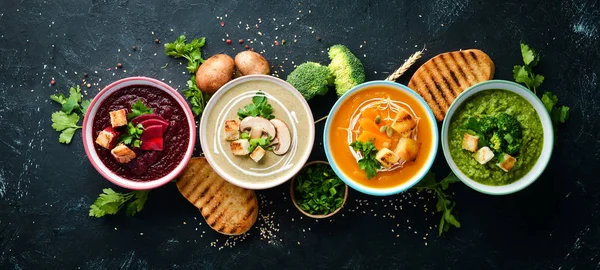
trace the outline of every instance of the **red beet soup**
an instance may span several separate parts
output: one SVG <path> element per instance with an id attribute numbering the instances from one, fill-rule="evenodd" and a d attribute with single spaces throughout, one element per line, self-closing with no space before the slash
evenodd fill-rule
<path id="1" fill-rule="evenodd" d="M 136 157 L 128 163 L 121 164 L 112 156 L 111 151 L 96 144 L 94 148 L 103 164 L 114 173 L 129 180 L 138 181 L 149 181 L 159 179 L 174 170 L 183 158 L 186 152 L 189 141 L 189 127 L 184 110 L 172 96 L 153 86 L 143 85 L 133 85 L 119 89 L 106 98 L 99 108 L 93 120 L 93 133 L 95 139 L 103 129 L 111 126 L 110 112 L 122 109 L 126 109 L 129 114 L 133 104 L 139 100 L 169 123 L 168 127 L 163 134 L 163 151 L 131 149 L 136 153 Z M 127 126 L 116 129 L 126 134 Z"/>

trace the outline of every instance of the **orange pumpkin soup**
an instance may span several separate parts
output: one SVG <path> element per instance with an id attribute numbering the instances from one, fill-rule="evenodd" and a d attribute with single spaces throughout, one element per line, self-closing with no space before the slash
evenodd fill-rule
<path id="1" fill-rule="evenodd" d="M 425 165 L 434 143 L 432 138 L 433 128 L 427 118 L 427 109 L 420 105 L 416 99 L 408 94 L 387 86 L 371 86 L 353 94 L 342 104 L 331 120 L 331 128 L 328 138 L 332 157 L 341 171 L 362 185 L 373 188 L 390 188 L 403 184 L 416 174 Z M 365 171 L 360 169 L 357 161 L 362 157 L 348 145 L 352 142 L 357 141 L 366 142 L 371 141 L 378 150 L 386 148 L 394 150 L 403 136 L 417 141 L 419 146 L 415 161 L 401 159 L 389 168 L 382 167 L 373 178 L 368 179 Z M 398 120 L 399 110 L 408 113 L 416 120 L 416 125 L 409 134 L 400 134 L 394 123 Z M 392 127 L 396 127 L 392 130 L 386 131 Z"/>

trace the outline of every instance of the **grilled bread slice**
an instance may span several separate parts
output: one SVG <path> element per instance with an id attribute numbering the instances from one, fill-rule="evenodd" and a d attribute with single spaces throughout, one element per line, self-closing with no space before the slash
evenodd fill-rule
<path id="1" fill-rule="evenodd" d="M 488 55 L 481 51 L 476 49 L 464 50 L 440 54 L 431 59 L 421 66 L 415 73 L 411 79 L 408 86 L 422 96 L 429 105 L 438 121 L 442 121 L 447 112 L 449 107 L 458 95 L 469 87 L 481 82 L 489 80 L 493 78 L 495 71 L 494 63 Z"/>
<path id="2" fill-rule="evenodd" d="M 205 158 L 192 158 L 176 183 L 179 190 L 185 198 L 198 208 L 208 225 L 217 232 L 227 235 L 239 235 L 248 231 L 257 220 L 258 212 L 258 202 L 257 197 L 254 191 L 238 187 L 222 179 L 210 166 Z"/>

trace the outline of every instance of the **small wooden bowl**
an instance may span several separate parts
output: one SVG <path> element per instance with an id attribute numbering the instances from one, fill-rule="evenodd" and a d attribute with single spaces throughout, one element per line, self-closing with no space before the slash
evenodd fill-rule
<path id="1" fill-rule="evenodd" d="M 306 212 L 300 208 L 296 201 L 295 196 L 294 185 L 296 178 L 296 176 L 294 176 L 291 181 L 290 190 L 291 199 L 294 205 L 300 212 L 309 217 L 317 219 L 321 219 L 330 217 L 339 212 L 344 206 L 348 196 L 348 186 L 344 182 L 345 192 L 342 204 L 339 208 L 332 212 L 328 214 L 324 215 L 314 215 Z M 316 164 L 322 164 L 329 165 L 329 163 L 325 161 L 313 161 L 306 163 L 300 171 L 301 171 L 307 167 Z"/>

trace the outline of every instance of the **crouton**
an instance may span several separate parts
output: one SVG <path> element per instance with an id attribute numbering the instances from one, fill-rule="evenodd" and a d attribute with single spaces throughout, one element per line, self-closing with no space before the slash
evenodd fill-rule
<path id="1" fill-rule="evenodd" d="M 475 136 L 467 133 L 465 133 L 463 138 L 462 147 L 462 148 L 471 152 L 473 152 L 477 151 L 478 148 L 479 136 Z"/>
<path id="2" fill-rule="evenodd" d="M 416 126 L 416 121 L 406 109 L 401 108 L 398 112 L 393 122 L 390 127 L 395 131 L 401 135 L 403 137 L 410 137 L 410 135 L 412 131 Z"/>
<path id="3" fill-rule="evenodd" d="M 514 166 L 517 160 L 517 159 L 513 157 L 508 154 L 504 153 L 499 159 L 497 164 L 496 165 L 504 171 L 507 172 L 511 170 Z"/>
<path id="4" fill-rule="evenodd" d="M 396 154 L 389 149 L 387 148 L 382 148 L 382 149 L 378 151 L 376 155 L 376 159 L 380 164 L 386 168 L 391 168 L 394 164 L 398 162 L 399 158 Z"/>
<path id="5" fill-rule="evenodd" d="M 254 151 L 250 154 L 250 158 L 256 162 L 258 162 L 263 158 L 266 153 L 266 152 L 261 146 L 257 146 Z"/>
<path id="6" fill-rule="evenodd" d="M 400 139 L 394 151 L 395 154 L 400 158 L 407 161 L 415 161 L 417 157 L 420 148 L 420 144 L 418 141 L 408 138 L 400 138 Z"/>
<path id="7" fill-rule="evenodd" d="M 120 163 L 127 163 L 136 158 L 136 155 L 134 151 L 129 148 L 125 145 L 121 143 L 111 150 L 111 153 L 116 160 Z"/>
<path id="8" fill-rule="evenodd" d="M 492 150 L 489 147 L 485 146 L 476 151 L 473 155 L 476 161 L 483 165 L 490 161 L 494 156 L 494 154 Z"/>
<path id="9" fill-rule="evenodd" d="M 249 149 L 250 145 L 249 141 L 245 139 L 240 139 L 230 142 L 230 148 L 233 154 L 236 155 L 246 155 L 250 153 L 248 149 Z"/>
<path id="10" fill-rule="evenodd" d="M 233 120 L 226 120 L 225 123 L 224 127 L 225 135 L 225 140 L 230 141 L 238 140 L 240 138 L 239 129 L 239 120 L 235 119 Z"/>
<path id="11" fill-rule="evenodd" d="M 111 127 L 106 128 L 100 132 L 95 142 L 102 147 L 109 150 L 115 147 L 117 143 L 119 132 L 115 130 Z"/>
<path id="12" fill-rule="evenodd" d="M 112 111 L 108 114 L 110 114 L 111 124 L 113 128 L 119 127 L 127 125 L 127 117 L 125 108 L 120 110 Z"/>

